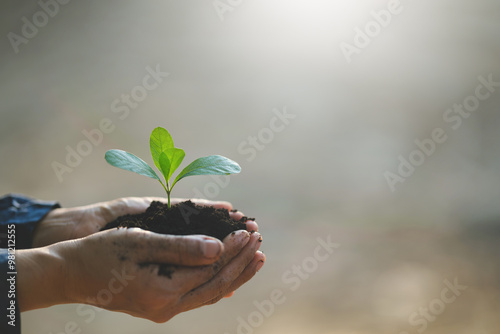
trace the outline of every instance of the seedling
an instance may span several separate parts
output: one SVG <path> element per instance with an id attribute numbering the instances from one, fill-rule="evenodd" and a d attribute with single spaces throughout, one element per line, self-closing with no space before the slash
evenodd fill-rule
<path id="1" fill-rule="evenodd" d="M 181 149 L 175 147 L 172 137 L 167 130 L 161 127 L 157 127 L 152 132 L 150 138 L 150 147 L 151 153 L 154 163 L 165 179 L 165 183 L 160 179 L 155 171 L 144 161 L 135 155 L 125 151 L 116 149 L 108 150 L 105 154 L 106 161 L 113 166 L 158 180 L 165 190 L 167 194 L 168 202 L 168 208 L 172 207 L 170 199 L 173 187 L 182 179 L 189 176 L 200 175 L 227 175 L 239 173 L 241 169 L 237 163 L 225 157 L 218 155 L 214 155 L 200 158 L 195 160 L 182 170 L 172 182 L 170 182 L 172 176 L 182 162 L 185 156 L 185 152 Z"/>

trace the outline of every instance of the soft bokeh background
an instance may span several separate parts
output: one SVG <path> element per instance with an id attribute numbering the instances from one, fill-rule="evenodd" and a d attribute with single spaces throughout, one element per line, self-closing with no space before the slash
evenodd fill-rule
<path id="1" fill-rule="evenodd" d="M 200 191 L 210 198 L 231 200 L 238 209 L 258 218 L 265 241 L 263 248 L 269 260 L 263 270 L 233 297 L 214 306 L 180 315 L 163 325 L 103 310 L 89 323 L 76 312 L 77 304 L 24 313 L 22 317 L 23 333 L 61 333 L 69 320 L 77 323 L 82 333 L 247 333 L 238 328 L 238 317 L 246 319 L 256 312 L 253 302 L 267 300 L 274 289 L 281 289 L 287 298 L 251 333 L 416 333 L 420 327 L 410 325 L 409 316 L 439 299 L 446 279 L 469 287 L 427 326 L 425 333 L 492 334 L 500 330 L 499 250 L 500 225 L 500 95 L 497 91 L 454 131 L 443 119 L 446 110 L 474 93 L 481 76 L 500 81 L 500 3 L 496 0 L 402 1 L 403 10 L 348 64 L 340 49 L 341 42 L 353 43 L 356 27 L 363 28 L 372 20 L 370 11 L 386 9 L 389 1 L 315 0 L 232 1 L 234 9 L 219 17 L 212 1 L 73 1 L 60 7 L 58 13 L 15 53 L 6 35 L 10 32 L 21 34 L 23 16 L 29 19 L 41 9 L 36 2 L 4 0 L 1 5 L 0 120 L 0 193 L 17 192 L 48 200 L 59 200 L 66 208 L 125 196 L 162 195 L 162 188 L 153 181 L 108 167 L 103 158 L 106 149 L 121 148 L 148 159 L 148 136 L 155 126 L 165 126 L 190 159 L 209 154 L 222 154 L 240 162 L 244 173 L 230 178 L 230 185 L 211 193 L 211 177 L 186 179 L 176 190 L 176 196 L 191 197 Z M 437 126 L 444 129 L 449 138 L 403 183 L 398 183 L 392 193 L 383 174 L 397 171 L 399 154 L 406 158 L 416 149 L 415 139 L 425 140 Z M 82 131 L 96 129 L 103 118 L 109 118 L 116 128 L 59 183 L 51 163 L 65 163 L 66 145 L 74 149 L 84 138 Z M 112 102 L 142 83 L 149 67 L 157 67 L 171 74 L 122 120 L 112 109 Z M 294 290 L 282 277 L 295 265 L 309 264 L 319 237 L 330 237 L 341 246 Z M 252 158 L 238 147 L 270 125 L 275 110 L 285 110 L 296 117 Z"/>

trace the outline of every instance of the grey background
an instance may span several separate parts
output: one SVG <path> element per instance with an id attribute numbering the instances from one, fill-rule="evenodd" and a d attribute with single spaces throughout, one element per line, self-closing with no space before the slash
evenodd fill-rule
<path id="1" fill-rule="evenodd" d="M 241 163 L 243 172 L 231 178 L 229 187 L 219 188 L 214 199 L 230 200 L 237 208 L 258 219 L 264 239 L 263 249 L 269 259 L 263 270 L 233 297 L 214 306 L 182 314 L 162 325 L 102 310 L 90 324 L 76 313 L 76 304 L 23 313 L 23 333 L 60 333 L 68 321 L 75 321 L 83 333 L 182 333 L 186 332 L 237 333 L 238 317 L 246 318 L 256 310 L 252 302 L 268 299 L 273 288 L 284 290 L 286 298 L 254 333 L 417 333 L 417 328 L 408 323 L 408 317 L 440 296 L 446 278 L 469 287 L 428 326 L 426 333 L 463 333 L 492 334 L 499 330 L 498 246 L 500 209 L 499 96 L 497 91 L 455 130 L 442 119 L 446 111 L 475 92 L 479 75 L 500 81 L 500 4 L 494 0 L 402 1 L 403 10 L 348 64 L 340 49 L 341 42 L 353 43 L 356 27 L 362 28 L 373 19 L 369 12 L 386 9 L 389 1 L 243 1 L 220 19 L 211 1 L 70 1 L 15 53 L 7 37 L 10 31 L 20 35 L 24 16 L 31 20 L 41 7 L 35 2 L 4 1 L 1 5 L 0 120 L 0 193 L 17 192 L 43 199 L 60 201 L 65 208 L 126 196 L 162 196 L 162 188 L 153 181 L 108 167 L 103 158 L 106 149 L 119 148 L 135 153 L 150 162 L 147 138 L 156 125 L 167 128 L 189 159 L 211 154 L 225 155 Z M 383 174 L 397 171 L 399 154 L 406 158 L 417 148 L 414 141 L 429 138 L 433 129 L 442 127 L 449 138 L 392 193 Z M 53 161 L 64 163 L 67 145 L 74 149 L 84 138 L 82 131 L 95 129 L 103 118 L 109 118 L 115 127 L 60 183 L 52 167 Z M 313 255 L 317 238 L 329 236 L 342 246 L 303 281 L 295 292 L 282 279 L 283 273 Z M 142 83 L 148 68 L 158 66 L 170 75 L 122 120 L 110 104 Z M 270 125 L 274 111 L 285 109 L 296 117 L 251 160 L 237 148 Z M 200 177 L 184 180 L 175 191 L 177 197 L 191 197 L 215 180 Z"/>

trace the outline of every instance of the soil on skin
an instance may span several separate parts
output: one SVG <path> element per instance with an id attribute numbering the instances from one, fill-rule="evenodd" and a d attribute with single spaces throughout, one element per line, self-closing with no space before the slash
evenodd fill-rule
<path id="1" fill-rule="evenodd" d="M 222 241 L 226 236 L 233 232 L 241 229 L 245 230 L 246 226 L 245 222 L 249 220 L 254 220 L 253 218 L 243 217 L 240 221 L 236 221 L 230 217 L 229 212 L 224 209 L 216 209 L 212 207 L 205 207 L 196 205 L 190 201 L 183 202 L 168 209 L 167 204 L 162 203 L 157 201 L 153 201 L 147 210 L 143 213 L 132 215 L 124 215 L 109 223 L 100 230 L 105 230 L 120 227 L 129 228 L 136 227 L 162 234 L 183 235 L 201 234 L 217 238 Z M 162 264 L 159 269 L 159 274 L 170 278 L 175 270 L 174 266 Z M 142 264 L 146 266 L 151 264 Z"/>

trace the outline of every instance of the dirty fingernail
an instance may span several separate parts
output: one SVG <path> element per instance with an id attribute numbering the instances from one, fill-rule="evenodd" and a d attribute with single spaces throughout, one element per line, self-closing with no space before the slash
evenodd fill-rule
<path id="1" fill-rule="evenodd" d="M 230 234 L 229 237 L 234 240 L 233 242 L 246 244 L 249 240 L 249 234 L 247 231 L 241 230 L 237 230 L 239 231 L 235 231 Z"/>
<path id="2" fill-rule="evenodd" d="M 262 268 L 264 264 L 264 260 L 260 260 L 257 264 L 256 269 L 258 271 Z"/>
<path id="3" fill-rule="evenodd" d="M 262 242 L 262 237 L 260 233 L 255 231 L 252 233 L 250 234 L 252 234 L 252 238 L 256 241 L 258 242 Z"/>
<path id="4" fill-rule="evenodd" d="M 221 252 L 221 248 L 220 243 L 214 240 L 205 240 L 204 242 L 203 249 L 205 257 L 209 258 L 213 258 L 217 256 Z"/>

